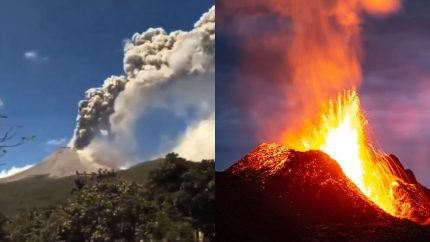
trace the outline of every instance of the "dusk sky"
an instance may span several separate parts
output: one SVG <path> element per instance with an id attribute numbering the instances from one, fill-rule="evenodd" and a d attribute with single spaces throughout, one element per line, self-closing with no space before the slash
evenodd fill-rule
<path id="1" fill-rule="evenodd" d="M 10 149 L 7 155 L 1 158 L 3 174 L 12 167 L 20 167 L 38 162 L 61 146 L 67 145 L 72 136 L 75 127 L 78 104 L 87 89 L 100 86 L 107 77 L 123 74 L 123 48 L 124 40 L 130 38 L 135 33 L 141 33 L 151 27 L 162 27 L 167 31 L 192 29 L 194 24 L 214 3 L 210 1 L 191 0 L 187 1 L 164 0 L 160 1 L 132 0 L 98 0 L 86 1 L 66 0 L 62 1 L 52 0 L 6 0 L 0 2 L 0 82 L 0 112 L 10 118 L 1 120 L 1 129 L 6 130 L 9 125 L 23 125 L 23 129 L 19 130 L 19 135 L 25 136 L 36 135 L 35 139 L 19 147 Z M 147 111 L 151 113 L 151 120 L 138 125 L 140 132 L 152 139 L 142 139 L 141 151 L 147 158 L 156 155 L 164 136 L 173 136 L 185 127 L 185 123 L 168 113 Z"/>
<path id="2" fill-rule="evenodd" d="M 430 127 L 430 45 L 430 2 L 425 0 L 404 1 L 403 8 L 399 12 L 383 17 L 365 16 L 362 28 L 362 36 L 364 48 L 362 84 L 358 89 L 369 124 L 375 140 L 385 152 L 395 154 L 407 168 L 412 169 L 419 181 L 430 187 Z M 281 31 L 288 28 L 288 21 L 282 22 L 263 10 L 253 9 L 246 9 L 242 12 L 229 11 L 222 1 L 217 5 L 219 14 L 225 15 L 217 20 L 217 40 L 216 125 L 216 151 L 217 157 L 216 170 L 224 170 L 263 142 L 272 142 L 258 137 L 255 127 L 256 117 L 263 123 L 264 118 L 281 111 L 289 100 L 281 100 L 276 93 L 280 91 L 278 82 L 272 78 L 272 73 L 276 71 L 281 58 L 277 46 L 261 46 L 253 51 L 252 55 L 257 59 L 258 65 L 252 66 L 252 76 L 241 73 L 241 52 L 246 42 L 256 36 L 269 35 L 273 31 Z M 261 109 L 249 109 L 248 100 L 258 103 Z M 222 20 L 230 23 L 226 25 L 218 23 Z M 285 124 L 285 120 L 279 120 L 279 125 Z M 287 114 L 293 119 L 295 114 Z"/>

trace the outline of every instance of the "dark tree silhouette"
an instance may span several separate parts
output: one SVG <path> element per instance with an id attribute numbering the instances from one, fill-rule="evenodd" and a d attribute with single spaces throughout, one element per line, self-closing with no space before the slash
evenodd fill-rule
<path id="1" fill-rule="evenodd" d="M 8 149 L 11 148 L 17 147 L 24 144 L 24 143 L 29 141 L 35 138 L 35 136 L 24 136 L 18 137 L 18 130 L 22 128 L 22 126 L 20 125 L 15 125 L 13 126 L 9 126 L 9 127 L 0 137 L 0 156 L 2 156 L 6 154 Z M 0 119 L 5 119 L 9 118 L 6 115 L 0 114 Z"/>

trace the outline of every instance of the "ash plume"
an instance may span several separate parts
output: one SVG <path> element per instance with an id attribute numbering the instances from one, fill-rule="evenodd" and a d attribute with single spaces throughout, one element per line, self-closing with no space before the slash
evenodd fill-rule
<path id="1" fill-rule="evenodd" d="M 72 142 L 72 146 L 78 149 L 85 148 L 95 136 L 102 134 L 104 130 L 109 130 L 110 128 L 109 118 L 114 112 L 114 103 L 119 93 L 123 91 L 127 80 L 122 76 L 113 76 L 107 79 L 106 79 L 102 87 L 96 88 L 92 88 L 86 91 L 85 100 L 80 101 L 78 110 L 77 125 Z"/>
<path id="2" fill-rule="evenodd" d="M 163 28 L 151 28 L 140 34 L 136 33 L 124 46 L 124 76 L 108 78 L 102 87 L 88 90 L 85 99 L 80 102 L 76 129 L 71 144 L 75 148 L 82 154 L 89 157 L 106 157 L 107 151 L 117 153 L 112 157 L 127 157 L 133 161 L 136 149 L 135 125 L 138 120 L 145 121 L 147 109 L 156 108 L 167 110 L 182 118 L 186 118 L 191 109 L 194 117 L 187 121 L 187 127 L 183 134 L 178 137 L 174 137 L 168 146 L 164 148 L 167 152 L 181 149 L 191 142 L 196 144 L 196 135 L 189 135 L 195 130 L 201 130 L 201 124 L 214 121 L 215 19 L 215 8 L 213 7 L 202 16 L 191 31 L 178 31 L 167 33 Z M 214 147 L 213 147 L 184 158 L 193 159 L 214 158 Z M 197 143 L 207 146 L 213 146 L 214 134 L 206 131 L 206 136 Z M 102 162 L 111 163 L 107 157 Z M 133 162 L 129 160 L 123 162 L 128 163 Z"/>

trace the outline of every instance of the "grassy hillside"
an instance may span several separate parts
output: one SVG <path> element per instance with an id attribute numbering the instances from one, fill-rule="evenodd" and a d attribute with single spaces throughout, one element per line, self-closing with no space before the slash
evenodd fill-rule
<path id="1" fill-rule="evenodd" d="M 164 162 L 164 159 L 158 159 L 156 160 L 148 161 L 140 163 L 128 169 L 120 171 L 118 173 L 121 177 L 125 178 L 125 179 L 137 182 L 142 183 L 146 182 L 150 172 L 151 171 L 159 167 L 162 162 Z"/>
<path id="2" fill-rule="evenodd" d="M 46 176 L 39 176 L 7 183 L 0 183 L 0 213 L 8 216 L 25 209 L 40 207 L 45 207 L 56 204 L 66 199 L 70 196 L 70 192 L 74 186 L 74 176 L 61 178 L 50 178 Z M 164 160 L 159 158 L 158 160 L 148 161 L 140 163 L 126 170 L 117 172 L 119 176 L 128 180 L 144 183 L 147 179 L 150 171 L 156 169 Z"/>

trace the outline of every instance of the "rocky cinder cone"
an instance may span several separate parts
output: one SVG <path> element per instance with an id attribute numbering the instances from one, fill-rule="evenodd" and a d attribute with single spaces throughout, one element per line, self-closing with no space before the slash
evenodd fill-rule
<path id="1" fill-rule="evenodd" d="M 312 151 L 300 152 L 275 144 L 262 144 L 224 172 L 217 172 L 216 177 L 217 219 L 217 241 L 296 241 L 317 238 L 321 231 L 327 231 L 327 227 L 334 230 L 327 233 L 336 237 L 336 230 L 345 233 L 345 228 L 351 232 L 358 226 L 365 224 L 381 224 L 385 225 L 406 224 L 415 228 L 412 222 L 402 221 L 388 214 L 368 199 L 359 189 L 343 172 L 337 162 L 321 151 Z M 372 230 L 372 226 L 364 228 Z M 378 231 L 386 231 L 380 227 Z M 343 239 L 351 239 L 344 236 Z M 379 237 L 374 238 L 378 241 Z"/>

